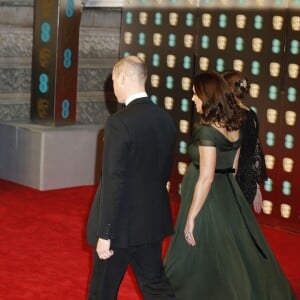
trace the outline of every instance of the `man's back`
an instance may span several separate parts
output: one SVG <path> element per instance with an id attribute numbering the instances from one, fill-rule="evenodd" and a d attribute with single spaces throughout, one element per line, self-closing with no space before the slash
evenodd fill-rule
<path id="1" fill-rule="evenodd" d="M 165 182 L 168 178 L 172 162 L 176 136 L 176 129 L 175 124 L 169 114 L 154 104 L 147 98 L 142 98 L 135 101 L 117 115 L 127 127 L 130 146 L 130 157 L 128 157 L 134 165 L 135 172 L 141 174 L 138 176 L 144 176 L 150 178 L 153 174 L 153 179 Z M 148 172 L 139 171 L 139 168 L 146 168 Z"/>
<path id="2" fill-rule="evenodd" d="M 112 126 L 109 123 L 115 123 L 117 127 L 122 127 L 122 137 L 118 137 L 124 148 L 117 150 L 114 156 L 110 150 L 107 157 L 104 152 L 104 169 L 112 170 L 109 165 L 117 163 L 119 168 L 115 167 L 119 172 L 122 172 L 122 182 L 118 181 L 119 186 L 114 187 L 117 191 L 119 207 L 118 215 L 115 222 L 115 230 L 118 234 L 115 235 L 115 242 L 119 246 L 124 246 L 141 244 L 161 240 L 167 235 L 171 234 L 173 230 L 169 200 L 166 185 L 172 166 L 174 149 L 176 138 L 176 130 L 174 122 L 167 112 L 158 107 L 147 98 L 141 98 L 128 105 L 128 107 L 115 115 L 108 121 L 108 126 Z M 109 160 L 113 160 L 120 156 L 120 150 L 123 158 L 117 162 L 109 162 Z M 110 180 L 116 176 L 112 174 L 104 174 L 104 176 L 110 176 Z M 107 197 L 104 190 L 103 197 Z M 111 193 L 111 187 L 107 193 Z"/>

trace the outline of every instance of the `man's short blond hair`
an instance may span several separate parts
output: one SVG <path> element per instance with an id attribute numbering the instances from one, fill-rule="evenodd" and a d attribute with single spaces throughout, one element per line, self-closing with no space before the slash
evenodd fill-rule
<path id="1" fill-rule="evenodd" d="M 113 73 L 117 76 L 118 76 L 122 73 L 126 76 L 135 78 L 133 79 L 137 80 L 141 83 L 145 84 L 145 83 L 147 79 L 147 69 L 146 65 L 143 60 L 136 56 L 128 56 L 119 60 L 115 65 L 113 69 Z"/>

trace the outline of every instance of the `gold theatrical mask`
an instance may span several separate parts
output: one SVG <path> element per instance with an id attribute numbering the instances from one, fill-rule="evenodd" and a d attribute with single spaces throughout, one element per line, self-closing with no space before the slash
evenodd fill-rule
<path id="1" fill-rule="evenodd" d="M 190 34 L 185 34 L 184 37 L 184 44 L 185 48 L 191 48 L 193 47 L 193 43 L 194 39 L 192 35 Z"/>
<path id="2" fill-rule="evenodd" d="M 200 70 L 205 71 L 207 71 L 209 66 L 209 59 L 206 57 L 200 57 L 199 62 Z"/>
<path id="3" fill-rule="evenodd" d="M 286 125 L 291 126 L 295 126 L 296 120 L 296 116 L 297 116 L 296 112 L 292 111 L 286 111 L 285 114 L 285 121 Z"/>
<path id="4" fill-rule="evenodd" d="M 273 29 L 278 31 L 282 30 L 284 21 L 284 18 L 281 16 L 273 16 L 272 22 L 273 28 Z"/>
<path id="5" fill-rule="evenodd" d="M 175 68 L 176 62 L 176 56 L 171 54 L 170 54 L 168 55 L 167 56 L 167 61 L 166 59 L 167 65 L 170 69 L 171 68 Z"/>
<path id="6" fill-rule="evenodd" d="M 160 82 L 160 78 L 159 75 L 155 74 L 152 74 L 151 77 L 151 86 L 156 88 L 159 87 Z"/>
<path id="7" fill-rule="evenodd" d="M 181 82 L 182 90 L 187 91 L 189 91 L 191 87 L 191 79 L 188 77 L 182 77 Z"/>
<path id="8" fill-rule="evenodd" d="M 285 218 L 289 218 L 291 214 L 291 206 L 287 204 L 283 203 L 280 206 L 280 211 L 281 217 Z"/>
<path id="9" fill-rule="evenodd" d="M 263 212 L 268 215 L 270 215 L 272 212 L 273 207 L 273 203 L 271 201 L 267 200 L 263 200 L 262 207 Z"/>
<path id="10" fill-rule="evenodd" d="M 179 123 L 179 128 L 180 132 L 185 134 L 189 132 L 189 122 L 186 120 L 180 120 Z"/>
<path id="11" fill-rule="evenodd" d="M 41 98 L 43 99 L 37 99 L 37 113 L 39 118 L 42 119 L 47 119 L 45 118 L 49 117 L 49 101 L 46 99 Z"/>
<path id="12" fill-rule="evenodd" d="M 124 43 L 128 45 L 132 44 L 133 36 L 134 35 L 130 32 L 125 32 L 124 35 Z"/>
<path id="13" fill-rule="evenodd" d="M 299 65 L 295 64 L 291 63 L 293 64 L 289 64 L 288 67 L 288 73 L 290 78 L 297 79 L 299 72 Z"/>
<path id="14" fill-rule="evenodd" d="M 271 62 L 269 66 L 269 68 L 270 76 L 274 77 L 278 77 L 280 74 L 280 64 L 275 62 Z"/>
<path id="15" fill-rule="evenodd" d="M 260 93 L 260 86 L 257 84 L 250 83 L 252 84 L 250 84 L 250 88 L 249 92 L 251 97 L 254 98 L 258 98 Z"/>
<path id="16" fill-rule="evenodd" d="M 247 20 L 246 16 L 242 14 L 238 14 L 236 17 L 236 27 L 240 29 L 244 29 L 246 26 L 246 20 Z"/>
<path id="17" fill-rule="evenodd" d="M 294 163 L 293 159 L 285 157 L 284 159 L 283 157 L 283 170 L 288 173 L 291 173 L 293 171 Z"/>
<path id="18" fill-rule="evenodd" d="M 224 36 L 218 36 L 217 39 L 217 46 L 219 50 L 225 50 L 227 45 L 227 38 Z"/>
<path id="19" fill-rule="evenodd" d="M 233 62 L 233 69 L 238 71 L 243 72 L 244 64 L 244 62 L 243 61 L 239 59 L 235 59 Z"/>
<path id="20" fill-rule="evenodd" d="M 202 26 L 205 27 L 210 27 L 211 25 L 212 19 L 212 15 L 207 13 L 203 13 L 205 14 L 202 14 Z"/>
<path id="21" fill-rule="evenodd" d="M 138 57 L 143 61 L 145 62 L 146 60 L 146 54 L 142 52 L 138 52 L 137 54 L 137 58 Z"/>
<path id="22" fill-rule="evenodd" d="M 229 5 L 229 1 L 231 0 L 220 0 L 220 6 L 228 6 Z"/>
<path id="23" fill-rule="evenodd" d="M 275 163 L 275 157 L 272 155 L 265 155 L 265 161 L 267 170 L 268 169 L 274 169 Z"/>
<path id="24" fill-rule="evenodd" d="M 264 0 L 256 0 L 255 3 L 256 6 L 263 6 L 264 4 Z"/>
<path id="25" fill-rule="evenodd" d="M 172 12 L 171 12 L 169 14 L 169 24 L 172 26 L 177 26 L 178 22 L 178 13 Z"/>
<path id="26" fill-rule="evenodd" d="M 148 20 L 148 13 L 146 12 L 140 12 L 139 15 L 139 20 L 140 24 L 145 25 L 147 24 Z"/>
<path id="27" fill-rule="evenodd" d="M 253 38 L 252 41 L 252 48 L 253 52 L 260 52 L 262 51 L 263 41 L 261 38 Z"/>
<path id="28" fill-rule="evenodd" d="M 51 54 L 51 50 L 48 48 L 40 48 L 39 51 L 39 63 L 41 67 L 46 68 L 49 66 L 50 62 Z"/>
<path id="29" fill-rule="evenodd" d="M 181 175 L 185 175 L 185 173 L 187 169 L 187 164 L 183 162 L 178 162 L 178 173 Z"/>
<path id="30" fill-rule="evenodd" d="M 272 124 L 275 124 L 277 120 L 278 115 L 278 111 L 275 109 L 270 108 L 268 109 L 267 110 L 267 121 Z"/>
<path id="31" fill-rule="evenodd" d="M 170 110 L 172 110 L 174 106 L 174 98 L 169 96 L 166 96 L 164 99 L 164 103 L 165 109 Z"/>
<path id="32" fill-rule="evenodd" d="M 154 33 L 153 36 L 153 45 L 157 46 L 161 46 L 162 40 L 162 34 L 160 33 Z"/>
<path id="33" fill-rule="evenodd" d="M 300 31 L 300 16 L 293 16 L 291 19 L 291 26 L 293 31 Z"/>

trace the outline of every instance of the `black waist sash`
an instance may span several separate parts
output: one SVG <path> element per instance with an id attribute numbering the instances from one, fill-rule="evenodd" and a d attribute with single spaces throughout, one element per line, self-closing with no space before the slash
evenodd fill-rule
<path id="1" fill-rule="evenodd" d="M 215 173 L 225 174 L 234 173 L 235 173 L 235 169 L 233 168 L 226 168 L 222 169 L 215 169 Z"/>
<path id="2" fill-rule="evenodd" d="M 217 168 L 216 170 L 215 168 L 215 173 L 224 174 L 226 174 L 235 173 L 235 169 L 233 168 Z M 199 169 L 199 165 L 193 162 L 193 165 L 198 169 Z"/>

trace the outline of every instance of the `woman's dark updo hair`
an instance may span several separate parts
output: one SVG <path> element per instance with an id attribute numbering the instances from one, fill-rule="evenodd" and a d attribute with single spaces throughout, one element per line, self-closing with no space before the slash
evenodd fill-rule
<path id="1" fill-rule="evenodd" d="M 194 88 L 197 95 L 202 101 L 202 113 L 200 113 L 200 124 L 205 124 L 209 125 L 213 124 L 217 124 L 222 127 L 225 127 L 228 131 L 236 130 L 240 128 L 243 122 L 243 114 L 241 109 L 238 105 L 231 90 L 221 75 L 215 72 L 206 72 L 195 76 L 194 81 Z"/>
<path id="2" fill-rule="evenodd" d="M 250 85 L 248 80 L 241 72 L 234 70 L 226 72 L 223 75 L 223 77 L 229 86 L 232 90 L 235 96 L 236 97 L 240 99 L 244 99 L 247 95 L 249 93 Z"/>

